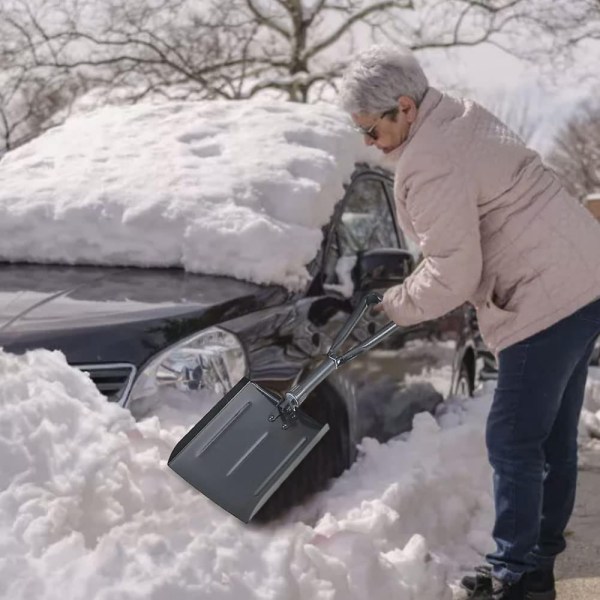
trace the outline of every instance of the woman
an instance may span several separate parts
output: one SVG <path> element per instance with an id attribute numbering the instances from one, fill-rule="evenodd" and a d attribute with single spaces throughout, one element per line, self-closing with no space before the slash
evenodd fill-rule
<path id="1" fill-rule="evenodd" d="M 554 600 L 554 558 L 565 549 L 564 531 L 573 508 L 577 473 L 577 426 L 582 405 L 589 358 L 600 329 L 600 225 L 583 206 L 567 194 L 553 172 L 502 123 L 475 102 L 442 94 L 431 86 L 414 56 L 406 49 L 376 46 L 358 55 L 344 74 L 339 100 L 369 144 L 395 159 L 395 202 L 402 230 L 419 243 L 425 259 L 404 283 L 386 290 L 381 307 L 401 327 L 440 317 L 469 300 L 476 308 L 481 335 L 498 360 L 499 375 L 486 431 L 486 442 L 493 473 L 496 516 L 493 535 L 498 548 L 486 557 L 490 565 L 478 568 L 476 576 L 462 579 L 470 598 L 501 600 Z"/>

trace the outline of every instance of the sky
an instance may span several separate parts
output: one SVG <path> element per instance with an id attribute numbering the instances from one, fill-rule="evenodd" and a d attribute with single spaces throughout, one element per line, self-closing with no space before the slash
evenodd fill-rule
<path id="1" fill-rule="evenodd" d="M 126 410 L 103 398 L 86 375 L 68 366 L 62 353 L 37 350 L 18 357 L 0 350 L 0 597 L 15 600 L 239 600 L 451 600 L 459 578 L 493 548 L 490 534 L 493 517 L 490 470 L 485 453 L 484 425 L 494 391 L 492 382 L 478 389 L 474 399 L 450 398 L 434 418 L 427 413 L 416 416 L 412 431 L 383 444 L 368 438 L 361 441 L 357 462 L 327 489 L 271 526 L 242 525 L 176 476 L 165 464 L 172 449 L 194 421 L 189 413 L 173 411 L 136 422 Z M 294 287 L 306 278 L 303 263 L 320 243 L 319 226 L 327 220 L 356 159 L 365 151 L 345 120 L 329 107 L 288 105 L 278 103 L 173 105 L 112 108 L 75 118 L 6 156 L 0 165 L 0 256 L 10 259 L 88 261 L 92 253 L 108 265 L 125 260 L 141 264 L 172 264 Z M 581 423 L 581 444 L 598 447 L 600 434 L 600 369 L 593 367 L 586 391 L 586 406 Z"/>
<path id="2" fill-rule="evenodd" d="M 534 126 L 535 132 L 526 142 L 544 156 L 551 150 L 554 138 L 576 109 L 578 104 L 598 91 L 597 79 L 589 78 L 589 72 L 600 59 L 600 44 L 582 50 L 575 54 L 575 63 L 564 71 L 553 73 L 551 78 L 546 64 L 538 66 L 520 59 L 490 44 L 483 44 L 473 48 L 456 48 L 447 53 L 431 52 L 424 55 L 424 62 L 427 72 L 434 84 L 453 92 L 471 97 L 494 112 L 510 126 L 518 131 L 521 124 L 521 111 L 527 106 L 529 110 L 528 122 Z"/>

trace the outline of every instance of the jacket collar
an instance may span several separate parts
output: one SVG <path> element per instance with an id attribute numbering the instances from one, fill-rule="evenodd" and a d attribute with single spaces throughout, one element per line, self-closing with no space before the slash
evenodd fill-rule
<path id="1" fill-rule="evenodd" d="M 410 127 L 408 135 L 406 139 L 397 149 L 394 153 L 399 157 L 416 134 L 419 129 L 433 111 L 439 104 L 443 98 L 443 94 L 435 88 L 429 87 L 421 103 L 418 108 L 417 115 L 415 120 Z"/>

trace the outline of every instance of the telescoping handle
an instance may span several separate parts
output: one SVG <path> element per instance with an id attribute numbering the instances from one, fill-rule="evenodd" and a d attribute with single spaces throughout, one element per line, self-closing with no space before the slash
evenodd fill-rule
<path id="1" fill-rule="evenodd" d="M 371 349 L 400 328 L 396 323 L 390 322 L 364 341 L 350 349 L 339 357 L 336 353 L 352 332 L 368 308 L 382 301 L 382 296 L 375 292 L 370 292 L 364 295 L 359 303 L 335 338 L 324 362 L 307 375 L 305 379 L 286 393 L 281 407 L 297 408 L 316 387 L 335 369 Z"/>
<path id="2" fill-rule="evenodd" d="M 382 296 L 376 292 L 369 292 L 362 297 L 357 306 L 335 338 L 328 353 L 328 356 L 334 355 L 347 339 L 354 329 L 359 321 L 370 307 L 379 303 L 382 301 Z"/>

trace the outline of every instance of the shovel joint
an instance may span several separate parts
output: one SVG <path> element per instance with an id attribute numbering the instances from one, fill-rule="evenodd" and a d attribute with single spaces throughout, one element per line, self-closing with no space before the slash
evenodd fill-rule
<path id="1" fill-rule="evenodd" d="M 296 407 L 292 406 L 284 405 L 285 400 L 277 405 L 277 414 L 271 414 L 268 418 L 268 422 L 273 422 L 277 420 L 277 419 L 281 419 L 282 425 L 282 429 L 288 429 L 291 423 L 292 422 L 297 419 Z"/>

